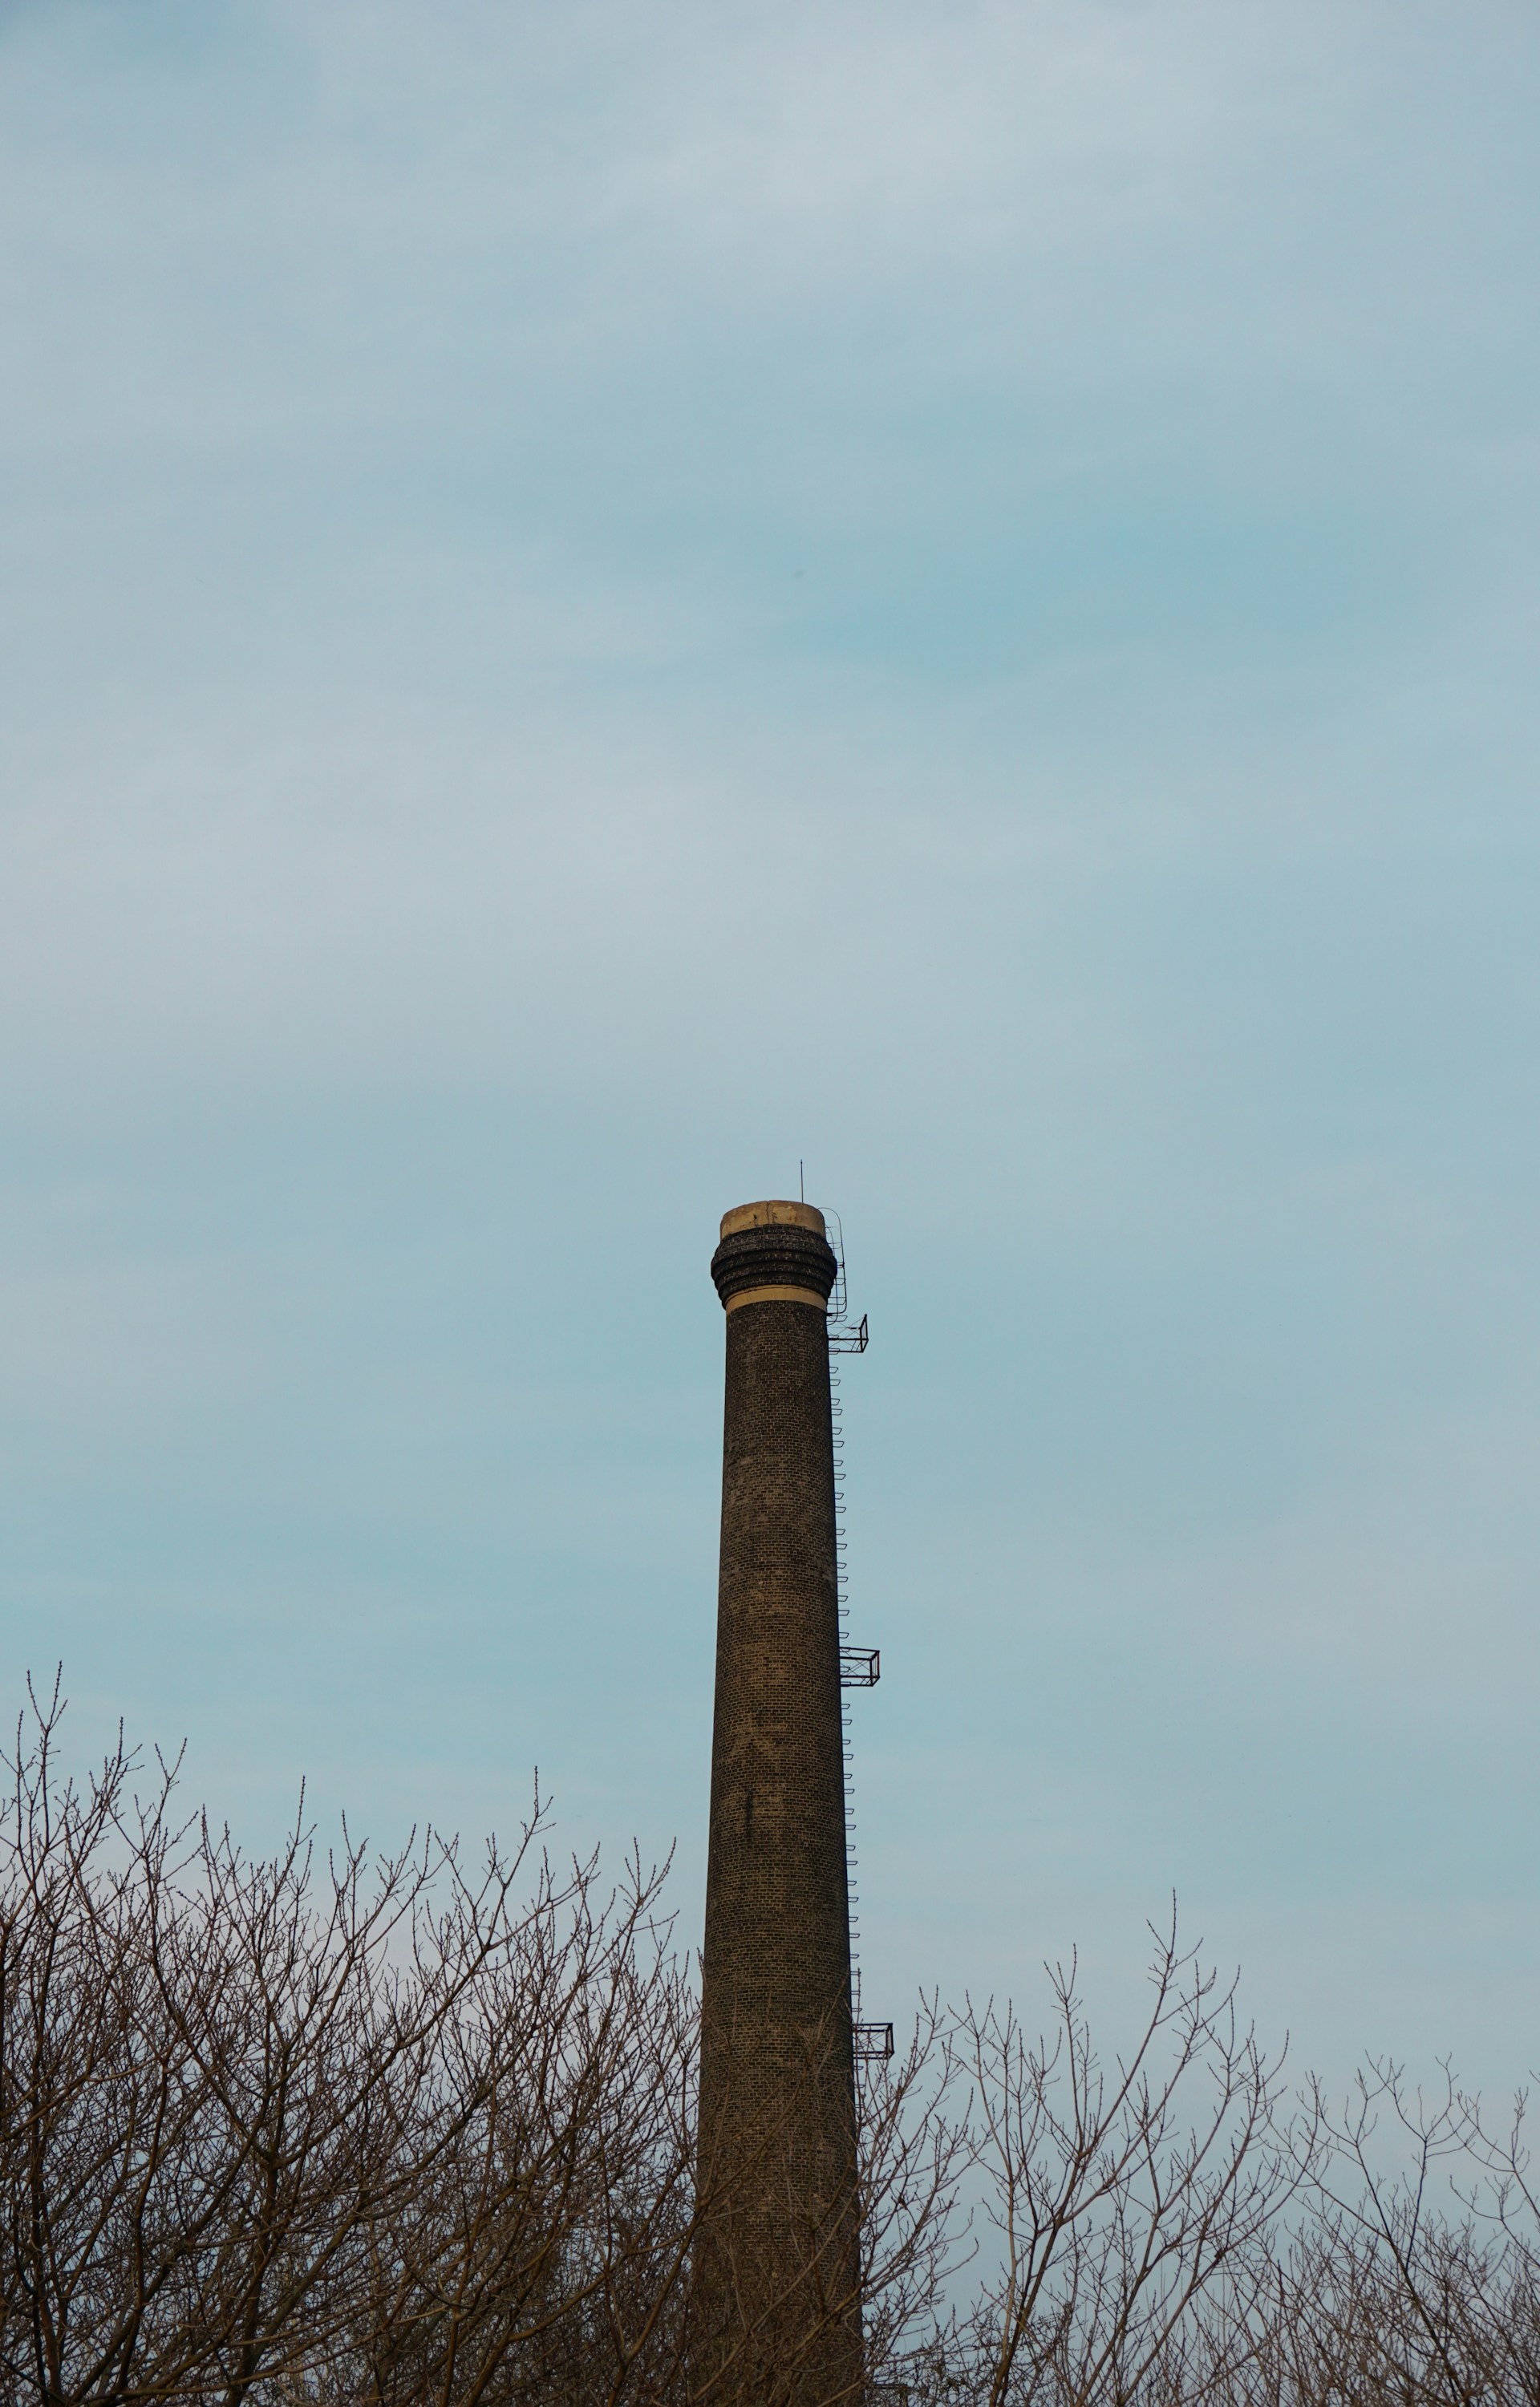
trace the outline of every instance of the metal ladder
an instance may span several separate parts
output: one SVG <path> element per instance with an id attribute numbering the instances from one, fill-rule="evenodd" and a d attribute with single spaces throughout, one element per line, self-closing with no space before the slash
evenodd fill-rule
<path id="1" fill-rule="evenodd" d="M 853 1773 L 853 1738 L 849 1705 L 845 1691 L 876 1687 L 880 1677 L 880 1650 L 852 1645 L 848 1640 L 848 1598 L 846 1540 L 842 1412 L 838 1356 L 865 1353 L 869 1341 L 868 1318 L 864 1313 L 857 1325 L 849 1320 L 842 1229 L 838 1213 L 826 1212 L 837 1273 L 827 1306 L 834 1484 L 836 1589 L 838 1608 L 844 1797 L 849 1907 L 853 2042 L 857 2063 L 888 2060 L 894 2052 L 893 2025 L 862 2021 L 859 1899 Z"/>

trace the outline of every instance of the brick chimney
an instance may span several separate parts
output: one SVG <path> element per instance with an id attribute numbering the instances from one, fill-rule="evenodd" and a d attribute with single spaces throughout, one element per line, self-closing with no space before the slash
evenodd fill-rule
<path id="1" fill-rule="evenodd" d="M 725 1312 L 726 1370 L 720 1586 L 702 2009 L 700 2180 L 706 2210 L 697 2288 L 705 2364 L 723 2398 L 778 2398 L 804 2407 L 859 2400 L 862 2385 L 849 1909 L 844 1797 L 834 1485 L 827 1307 L 837 1268 L 820 1211 L 802 1203 L 765 1201 L 728 1212 L 710 1270 Z"/>

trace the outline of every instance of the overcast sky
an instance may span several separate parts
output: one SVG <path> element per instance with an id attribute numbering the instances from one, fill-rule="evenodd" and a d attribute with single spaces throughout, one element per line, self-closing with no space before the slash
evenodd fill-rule
<path id="1" fill-rule="evenodd" d="M 536 1762 L 568 1843 L 677 1846 L 681 1929 L 699 1928 L 709 1737 L 722 1325 L 706 1270 L 723 1208 L 797 1188 L 839 1210 L 872 1350 L 846 1370 L 853 1637 L 883 1649 L 881 1688 L 854 1701 L 866 2011 L 901 2015 L 919 1984 L 1039 1993 L 1037 1963 L 1077 1942 L 1110 2034 L 1166 1900 L 1244 1983 L 1262 2030 L 1336 2074 L 1369 2046 L 1506 2085 L 1533 2064 L 1540 1849 L 1540 1052 L 1539 17 L 1529 0 L 7 0 L 0 8 L 0 1694 L 64 1659 L 79 1761 L 109 1732 L 188 1745 L 189 1787 L 259 1844 L 309 1794 L 386 1842 L 426 1818 L 474 1833 L 520 1819 Z"/>

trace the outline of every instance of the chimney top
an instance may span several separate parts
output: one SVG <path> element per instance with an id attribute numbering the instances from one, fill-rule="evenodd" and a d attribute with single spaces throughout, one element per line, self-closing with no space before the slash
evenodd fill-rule
<path id="1" fill-rule="evenodd" d="M 821 1238 L 826 1234 L 824 1217 L 818 1208 L 802 1202 L 768 1199 L 736 1207 L 722 1216 L 720 1233 L 722 1239 L 747 1230 L 776 1225 L 795 1227 L 810 1231 Z"/>

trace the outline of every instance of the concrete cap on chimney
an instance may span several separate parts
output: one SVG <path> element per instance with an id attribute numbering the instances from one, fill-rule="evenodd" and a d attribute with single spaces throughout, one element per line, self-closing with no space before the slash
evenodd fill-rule
<path id="1" fill-rule="evenodd" d="M 768 1199 L 732 1209 L 722 1217 L 720 1232 L 722 1239 L 748 1230 L 775 1226 L 791 1226 L 809 1231 L 820 1237 L 826 1236 L 825 1218 L 818 1208 L 801 1202 Z"/>

